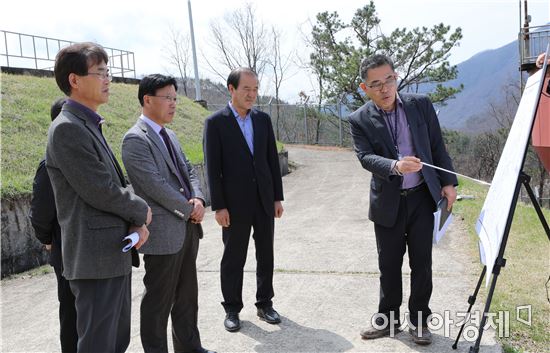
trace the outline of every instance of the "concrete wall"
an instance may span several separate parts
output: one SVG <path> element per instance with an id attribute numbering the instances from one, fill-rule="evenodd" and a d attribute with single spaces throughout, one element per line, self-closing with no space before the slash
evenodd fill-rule
<path id="1" fill-rule="evenodd" d="M 1 278 L 11 274 L 22 272 L 47 263 L 48 261 L 48 252 L 44 250 L 42 244 L 35 238 L 33 229 L 30 220 L 28 216 L 30 207 L 30 196 L 26 196 L 13 200 L 6 201 L 2 200 L 1 205 Z M 207 205 L 210 205 L 210 194 L 207 186 L 206 179 L 205 169 L 203 165 L 196 165 L 195 168 L 201 182 L 201 185 L 205 195 Z M 288 174 L 288 152 L 285 151 L 279 154 L 282 175 Z"/>
<path id="2" fill-rule="evenodd" d="M 18 75 L 27 75 L 39 77 L 54 77 L 54 72 L 51 70 L 34 69 L 30 68 L 25 68 L 11 67 L 1 66 L 0 69 L 1 73 L 6 73 Z M 118 77 L 113 77 L 113 82 L 119 83 L 136 84 L 140 84 L 140 79 L 125 77 L 120 77 L 116 76 Z"/>
<path id="3" fill-rule="evenodd" d="M 33 229 L 30 220 L 28 216 L 30 208 L 30 196 L 26 196 L 15 200 L 6 201 L 2 199 L 1 208 L 1 276 L 2 278 L 9 274 L 21 272 L 41 265 L 48 262 L 48 254 L 43 248 L 41 243 L 35 238 Z"/>

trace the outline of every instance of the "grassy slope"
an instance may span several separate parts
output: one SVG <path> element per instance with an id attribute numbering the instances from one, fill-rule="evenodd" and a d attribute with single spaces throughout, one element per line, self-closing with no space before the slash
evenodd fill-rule
<path id="1" fill-rule="evenodd" d="M 1 74 L 2 106 L 2 125 L 1 129 L 2 155 L 1 168 L 2 176 L 1 194 L 3 198 L 9 198 L 19 194 L 29 194 L 32 189 L 32 181 L 38 163 L 44 154 L 47 132 L 50 122 L 49 112 L 51 103 L 56 99 L 63 96 L 53 78 L 42 78 L 5 74 Z M 140 107 L 137 97 L 137 85 L 112 83 L 109 103 L 101 106 L 99 112 L 106 120 L 105 135 L 120 162 L 120 146 L 123 135 L 135 122 L 140 112 Z M 187 156 L 193 163 L 202 162 L 202 135 L 204 118 L 209 115 L 209 112 L 186 98 L 181 98 L 178 104 L 177 115 L 170 127 L 175 130 Z"/>
<path id="2" fill-rule="evenodd" d="M 531 204 L 518 203 L 513 220 L 504 257 L 507 261 L 498 278 L 494 296 L 491 307 L 491 312 L 510 311 L 510 337 L 501 339 L 506 352 L 546 352 L 550 344 L 550 305 L 547 299 L 547 292 L 545 284 L 550 273 L 550 244 L 534 209 Z M 457 202 L 454 213 L 464 218 L 465 222 L 469 227 L 469 232 L 473 240 L 471 244 L 473 258 L 478 258 L 477 238 L 474 227 L 485 198 L 487 192 L 487 188 L 461 178 L 460 183 L 459 194 L 475 195 L 475 200 L 466 200 Z M 516 306 L 532 304 L 532 325 L 528 326 L 516 320 Z M 485 301 L 488 292 L 483 289 L 477 299 Z M 545 218 L 550 222 L 550 211 L 545 210 Z M 471 288 L 472 293 L 475 288 Z"/>

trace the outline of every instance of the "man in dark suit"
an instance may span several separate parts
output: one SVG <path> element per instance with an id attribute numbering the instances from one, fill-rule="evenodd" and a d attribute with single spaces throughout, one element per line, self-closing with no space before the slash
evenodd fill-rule
<path id="1" fill-rule="evenodd" d="M 422 166 L 421 161 L 447 169 L 453 169 L 451 160 L 445 148 L 438 120 L 431 102 L 426 96 L 407 94 L 397 94 L 397 77 L 391 59 L 383 55 L 374 55 L 362 61 L 360 71 L 363 82 L 359 85 L 371 100 L 351 114 L 349 120 L 356 154 L 363 167 L 372 173 L 370 196 L 369 218 L 374 222 L 380 273 L 380 294 L 378 314 L 373 317 L 373 326 L 360 333 L 365 340 L 390 335 L 399 327 L 400 307 L 402 300 L 402 279 L 401 270 L 404 252 L 408 249 L 411 272 L 411 292 L 408 304 L 410 331 L 416 344 L 431 344 L 431 336 L 427 324 L 431 312 L 429 305 L 432 289 L 432 248 L 433 214 L 437 202 L 443 197 L 447 197 L 449 211 L 456 198 L 455 188 L 457 181 L 455 175 Z"/>
<path id="2" fill-rule="evenodd" d="M 61 243 L 61 230 L 57 218 L 55 201 L 51 183 L 45 165 L 45 158 L 39 164 L 38 168 L 35 175 L 33 185 L 33 191 L 29 216 L 34 229 L 36 238 L 45 246 L 46 250 L 50 252 L 49 261 L 55 272 L 57 280 L 57 289 L 59 305 L 60 339 L 62 353 L 77 352 L 78 335 L 76 328 L 76 318 L 75 299 L 68 282 L 62 274 L 63 268 L 62 264 Z M 67 98 L 59 98 L 51 106 L 50 114 L 52 122 L 59 114 Z"/>
<path id="3" fill-rule="evenodd" d="M 196 264 L 199 241 L 203 234 L 201 224 L 204 214 L 204 197 L 200 188 L 200 182 L 194 169 L 184 154 L 176 136 L 172 130 L 166 129 L 165 125 L 171 123 L 176 112 L 177 84 L 175 78 L 157 74 L 144 77 L 141 81 L 138 90 L 138 98 L 143 110 L 135 125 L 124 136 L 122 147 L 122 158 L 135 192 L 151 206 L 154 217 L 149 227 L 150 235 L 147 243 L 138 250 L 144 254 L 145 274 L 143 279 L 145 290 L 141 304 L 140 328 L 142 344 L 145 352 L 168 352 L 167 338 L 166 336 L 168 317 L 172 317 L 172 334 L 174 351 L 204 353 L 210 352 L 202 347 L 197 323 L 198 301 L 198 290 Z"/>
<path id="4" fill-rule="evenodd" d="M 207 118 L 204 133 L 204 152 L 211 198 L 212 208 L 216 212 L 215 217 L 222 230 L 224 252 L 221 264 L 221 286 L 224 300 L 222 304 L 226 312 L 224 323 L 225 329 L 232 332 L 240 329 L 239 313 L 243 307 L 242 292 L 243 274 L 251 228 L 254 229 L 253 237 L 255 242 L 257 265 L 256 275 L 257 283 L 256 301 L 257 315 L 266 322 L 276 324 L 280 322 L 279 314 L 273 309 L 272 300 L 274 293 L 272 284 L 274 264 L 273 253 L 274 231 L 274 217 L 281 218 L 283 211 L 282 203 L 283 197 L 282 182 L 275 139 L 270 117 L 266 114 L 252 108 L 258 93 L 258 78 L 252 70 L 245 68 L 239 68 L 231 71 L 227 81 L 227 86 L 232 98 L 226 107 Z"/>
<path id="5" fill-rule="evenodd" d="M 74 295 L 77 314 L 78 352 L 123 352 L 128 346 L 130 338 L 131 276 L 132 254 L 122 252 L 123 238 L 130 233 L 137 232 L 139 237 L 136 248 L 144 244 L 149 234 L 146 226 L 151 220 L 151 211 L 146 202 L 131 191 L 127 186 L 120 167 L 102 134 L 101 125 L 104 119 L 96 112 L 99 106 L 108 101 L 110 78 L 107 64 L 108 56 L 102 47 L 94 43 L 77 43 L 61 49 L 57 55 L 54 70 L 56 81 L 60 89 L 69 96 L 60 114 L 52 123 L 49 130 L 46 157 L 46 167 L 53 187 L 58 218 L 61 229 L 63 261 L 63 275 L 69 282 Z"/>

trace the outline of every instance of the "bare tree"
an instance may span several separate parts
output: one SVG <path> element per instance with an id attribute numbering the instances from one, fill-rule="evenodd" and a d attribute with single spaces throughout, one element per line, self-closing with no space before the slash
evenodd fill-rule
<path id="1" fill-rule="evenodd" d="M 474 137 L 473 141 L 472 156 L 477 179 L 491 180 L 499 162 L 506 138 L 500 132 L 484 132 Z"/>
<path id="2" fill-rule="evenodd" d="M 264 24 L 257 16 L 254 7 L 249 3 L 244 7 L 226 15 L 222 21 L 216 20 L 212 22 L 210 26 L 212 35 L 211 45 L 215 51 L 216 62 L 205 56 L 204 58 L 210 68 L 213 72 L 225 81 L 227 74 L 224 72 L 241 66 L 250 68 L 256 72 L 260 81 L 264 72 L 265 67 L 271 54 L 271 45 L 272 41 L 269 32 Z"/>
<path id="3" fill-rule="evenodd" d="M 498 130 L 479 135 L 475 138 L 474 157 L 479 163 L 478 175 L 481 177 L 490 178 L 493 176 L 495 170 L 510 129 L 514 120 L 515 115 L 521 99 L 521 89 L 519 83 L 513 80 L 509 80 L 510 83 L 502 87 L 505 98 L 497 102 L 493 101 L 489 103 L 486 111 L 488 116 L 496 121 L 498 125 Z M 543 198 L 545 186 L 548 174 L 533 148 L 529 146 L 527 152 L 524 166 L 524 170 L 532 176 L 532 182 L 538 185 L 540 198 Z"/>
<path id="4" fill-rule="evenodd" d="M 276 139 L 280 138 L 279 128 L 280 114 L 280 89 L 283 81 L 288 78 L 286 74 L 291 64 L 291 60 L 293 53 L 291 52 L 285 55 L 282 54 L 280 42 L 281 38 L 281 33 L 277 31 L 275 27 L 272 27 L 272 55 L 268 60 L 267 64 L 271 67 L 273 76 L 272 78 L 275 90 L 276 112 Z"/>
<path id="5" fill-rule="evenodd" d="M 521 97 L 520 93 L 521 89 L 518 82 L 510 78 L 508 81 L 509 83 L 502 86 L 502 91 L 504 96 L 503 100 L 497 102 L 493 101 L 490 102 L 487 110 L 490 117 L 494 119 L 497 123 L 499 128 L 502 129 L 509 130 L 512 125 Z"/>
<path id="6" fill-rule="evenodd" d="M 317 112 L 312 114 L 315 131 L 315 144 L 319 143 L 321 119 L 320 120 L 322 106 L 328 97 L 326 87 L 329 78 L 330 62 L 329 50 L 323 40 L 326 38 L 317 25 L 314 25 L 309 19 L 308 24 L 311 29 L 311 34 L 307 34 L 302 31 L 302 38 L 307 47 L 311 50 L 308 60 L 303 62 L 301 66 L 311 72 L 315 87 Z M 327 13 L 319 15 L 324 19 L 329 18 L 334 19 L 335 13 L 330 14 Z M 335 21 L 334 27 L 340 28 L 343 24 L 339 21 Z M 329 34 L 335 33 L 332 27 Z"/>
<path id="7" fill-rule="evenodd" d="M 171 67 L 176 69 L 178 71 L 182 86 L 185 96 L 189 97 L 188 90 L 188 86 L 189 76 L 188 76 L 191 57 L 190 48 L 190 35 L 185 34 L 171 26 L 168 27 L 169 34 L 168 41 L 163 49 Z"/>

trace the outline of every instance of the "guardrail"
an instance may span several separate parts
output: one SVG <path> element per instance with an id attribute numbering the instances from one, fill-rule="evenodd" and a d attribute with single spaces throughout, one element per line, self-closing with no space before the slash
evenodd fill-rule
<path id="1" fill-rule="evenodd" d="M 520 58 L 520 68 L 522 71 L 529 70 L 534 68 L 536 59 L 539 54 L 546 51 L 547 46 L 550 41 L 550 25 L 544 25 L 540 26 L 534 26 L 523 28 L 519 31 L 518 39 Z"/>
<path id="2" fill-rule="evenodd" d="M 74 43 L 72 41 L 20 33 L 0 30 L 2 39 L 0 45 L 0 66 L 46 70 L 53 71 L 56 55 L 60 49 Z M 118 77 L 131 77 L 136 78 L 134 53 L 129 51 L 114 48 L 104 47 L 109 57 L 109 61 L 108 65 L 112 75 Z"/>

